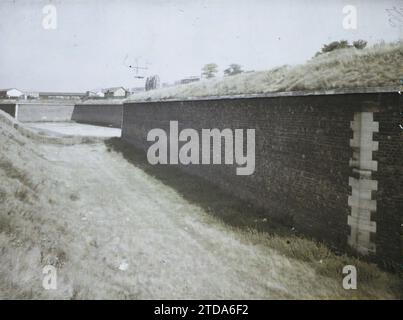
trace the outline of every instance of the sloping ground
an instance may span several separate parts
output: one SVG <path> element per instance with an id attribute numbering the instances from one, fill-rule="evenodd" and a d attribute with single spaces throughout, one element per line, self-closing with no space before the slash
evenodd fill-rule
<path id="1" fill-rule="evenodd" d="M 302 65 L 292 66 L 284 66 L 270 70 L 241 74 L 229 77 L 212 79 L 179 86 L 165 88 L 132 95 L 128 101 L 145 100 L 184 99 L 192 97 L 220 96 L 246 94 L 260 94 L 278 92 L 314 90 L 343 89 L 377 87 L 398 87 L 403 76 L 403 42 L 375 46 L 361 50 L 353 48 L 336 50 L 332 52 L 320 55 Z"/>
<path id="2" fill-rule="evenodd" d="M 379 271 L 376 267 L 347 257 L 336 257 L 324 247 L 311 241 L 295 238 L 283 238 L 233 229 L 213 218 L 197 205 L 188 202 L 173 189 L 157 180 L 129 162 L 120 154 L 101 142 L 68 144 L 35 141 L 21 134 L 21 126 L 15 127 L 0 113 L 0 298 L 58 298 L 71 299 L 94 298 L 130 298 L 134 299 L 157 298 L 186 298 L 191 299 L 240 298 L 395 298 L 398 281 L 395 276 Z M 358 284 L 359 290 L 347 291 L 342 288 L 341 267 L 347 263 L 356 265 L 359 273 Z M 42 269 L 46 264 L 56 265 L 58 289 L 54 291 L 42 289 Z"/>

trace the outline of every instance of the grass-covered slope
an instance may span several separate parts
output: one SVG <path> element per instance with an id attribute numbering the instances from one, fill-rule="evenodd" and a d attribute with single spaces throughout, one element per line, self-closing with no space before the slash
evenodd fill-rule
<path id="1" fill-rule="evenodd" d="M 335 50 L 318 56 L 301 65 L 293 66 L 284 66 L 269 70 L 241 74 L 234 76 L 201 81 L 189 84 L 170 87 L 132 95 L 129 100 L 157 100 L 164 99 L 215 96 L 247 94 L 260 94 L 276 92 L 313 90 L 342 89 L 395 86 L 399 86 L 399 82 L 403 75 L 403 41 L 397 43 L 378 45 L 361 50 L 353 48 Z"/>

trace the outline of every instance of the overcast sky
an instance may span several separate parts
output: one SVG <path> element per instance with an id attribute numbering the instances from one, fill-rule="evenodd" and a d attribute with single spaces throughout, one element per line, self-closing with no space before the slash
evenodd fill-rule
<path id="1" fill-rule="evenodd" d="M 128 67 L 137 59 L 140 66 L 147 66 L 148 70 L 139 72 L 143 75 L 159 74 L 162 82 L 171 82 L 188 76 L 199 75 L 201 66 L 212 61 L 218 64 L 221 72 L 231 63 L 239 63 L 247 70 L 262 70 L 285 64 L 302 63 L 314 55 L 323 44 L 335 40 L 345 39 L 349 40 L 364 39 L 370 43 L 396 41 L 402 36 L 403 5 L 401 0 L 328 0 L 265 0 L 167 0 L 110 0 L 106 1 L 78 0 L 0 0 L 0 88 L 16 87 L 25 90 L 60 91 L 83 91 L 99 87 L 121 86 L 130 87 L 143 86 L 144 80 L 134 79 L 134 71 Z M 356 5 L 358 23 L 356 30 L 343 28 L 343 9 L 344 5 Z M 46 4 L 53 4 L 57 11 L 57 29 L 44 29 L 43 20 L 46 15 L 42 11 Z"/>

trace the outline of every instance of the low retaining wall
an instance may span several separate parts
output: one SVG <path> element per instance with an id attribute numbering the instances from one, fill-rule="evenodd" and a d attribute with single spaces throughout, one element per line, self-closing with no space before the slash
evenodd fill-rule
<path id="1" fill-rule="evenodd" d="M 56 102 L 17 102 L 16 116 L 17 120 L 22 122 L 57 121 L 70 121 L 73 113 L 74 106 L 74 102 L 69 103 L 69 102 L 62 103 Z"/>
<path id="2" fill-rule="evenodd" d="M 121 100 L 88 100 L 84 102 L 75 104 L 75 101 L 0 101 L 0 109 L 6 112 L 21 122 L 51 122 L 58 121 L 63 122 L 72 120 L 77 122 L 82 123 L 121 128 L 123 108 Z"/>
<path id="3" fill-rule="evenodd" d="M 180 130 L 191 127 L 200 133 L 202 129 L 255 129 L 256 143 L 256 164 L 254 174 L 247 176 L 236 175 L 236 165 L 179 165 L 183 170 L 213 182 L 234 195 L 265 209 L 267 216 L 278 217 L 289 222 L 297 231 L 324 241 L 337 248 L 345 250 L 350 247 L 369 258 L 388 265 L 401 266 L 403 261 L 401 232 L 403 220 L 403 144 L 402 131 L 399 127 L 402 98 L 397 92 L 377 92 L 373 93 L 323 94 L 293 96 L 281 95 L 254 97 L 200 99 L 196 100 L 151 102 L 143 101 L 125 103 L 123 109 L 122 139 L 146 151 L 154 142 L 147 142 L 147 134 L 151 129 L 160 128 L 169 133 L 169 121 L 178 121 Z"/>
<path id="4" fill-rule="evenodd" d="M 88 104 L 82 103 L 84 104 L 77 104 L 74 106 L 74 110 L 72 114 L 72 120 L 81 123 L 93 124 L 98 125 L 105 126 L 109 126 L 117 128 L 121 128 L 122 124 L 122 120 L 123 106 L 121 103 L 107 104 Z"/>

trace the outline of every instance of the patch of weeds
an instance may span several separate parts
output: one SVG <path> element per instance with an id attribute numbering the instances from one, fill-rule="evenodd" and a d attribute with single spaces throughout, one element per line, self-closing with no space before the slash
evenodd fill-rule
<path id="1" fill-rule="evenodd" d="M 80 199 L 79 195 L 75 194 L 71 194 L 70 196 L 70 200 L 75 201 L 79 200 Z"/>
<path id="2" fill-rule="evenodd" d="M 40 181 L 40 182 L 34 185 L 32 189 L 34 190 L 32 191 L 39 192 L 41 191 L 39 187 L 45 185 L 45 181 L 43 180 Z"/>
<path id="3" fill-rule="evenodd" d="M 360 289 L 357 293 L 357 297 L 376 298 L 376 291 L 390 293 L 398 297 L 402 283 L 395 274 L 383 271 L 376 265 L 345 254 L 341 255 L 336 255 L 330 248 L 323 244 L 316 241 L 296 236 L 290 236 L 268 235 L 267 233 L 259 232 L 251 228 L 247 232 L 237 231 L 242 234 L 244 239 L 255 244 L 261 244 L 275 250 L 279 253 L 292 259 L 296 259 L 310 264 L 318 275 L 329 278 L 339 280 L 343 279 L 343 268 L 347 265 L 352 265 L 356 267 L 359 280 L 361 284 Z"/>
<path id="4" fill-rule="evenodd" d="M 21 201 L 23 202 L 27 201 L 29 194 L 27 189 L 25 188 L 18 188 L 15 192 L 15 197 Z"/>
<path id="5" fill-rule="evenodd" d="M 11 140 L 14 140 L 12 141 L 16 143 L 20 146 L 25 146 L 26 143 L 23 141 L 22 141 L 15 136 L 14 134 L 10 133 L 6 136 Z"/>
<path id="6" fill-rule="evenodd" d="M 8 213 L 7 215 L 0 215 L 0 231 L 1 233 L 10 234 L 12 230 L 11 221 L 11 220 Z"/>
<path id="7" fill-rule="evenodd" d="M 67 259 L 67 255 L 66 254 L 62 249 L 56 248 L 43 248 L 41 251 L 41 262 L 42 264 L 51 265 L 57 268 L 62 268 L 65 263 Z"/>
<path id="8" fill-rule="evenodd" d="M 6 192 L 4 190 L 0 189 L 0 203 L 4 203 L 6 199 Z"/>
<path id="9" fill-rule="evenodd" d="M 5 173 L 9 178 L 18 180 L 20 183 L 24 185 L 33 190 L 34 190 L 35 186 L 32 182 L 28 176 L 28 174 L 24 172 L 15 166 L 12 162 L 7 160 L 8 159 L 0 159 L 0 167 Z"/>

